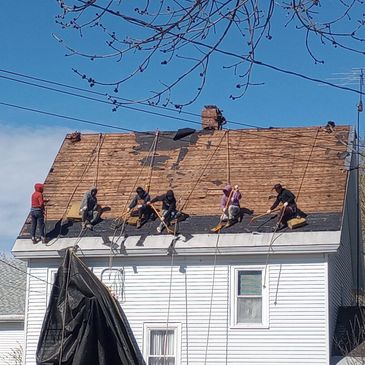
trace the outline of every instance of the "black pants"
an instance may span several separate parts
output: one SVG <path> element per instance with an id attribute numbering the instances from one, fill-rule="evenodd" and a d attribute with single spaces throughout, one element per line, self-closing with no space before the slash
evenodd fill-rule
<path id="1" fill-rule="evenodd" d="M 138 209 L 138 217 L 141 221 L 141 219 L 148 220 L 150 217 L 152 213 L 152 209 L 151 207 L 147 205 L 143 205 L 142 207 Z"/>
<path id="2" fill-rule="evenodd" d="M 284 211 L 282 209 L 281 213 L 282 217 L 280 223 L 284 224 L 282 225 L 287 225 L 287 221 L 295 217 L 297 213 L 297 206 L 294 204 L 290 204 L 286 207 L 283 207 Z"/>
<path id="3" fill-rule="evenodd" d="M 36 210 L 31 210 L 31 217 L 32 221 L 31 234 L 32 238 L 36 238 L 36 233 L 37 227 L 38 225 L 41 237 L 41 238 L 45 238 L 45 231 L 44 214 L 42 210 L 40 209 L 34 209 Z"/>

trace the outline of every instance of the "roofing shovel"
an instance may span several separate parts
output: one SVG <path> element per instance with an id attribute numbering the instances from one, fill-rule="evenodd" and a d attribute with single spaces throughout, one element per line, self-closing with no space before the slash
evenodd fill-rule
<path id="1" fill-rule="evenodd" d="M 154 211 L 157 216 L 163 224 L 164 225 L 166 229 L 169 234 L 174 234 L 174 231 L 168 227 L 162 216 L 161 216 L 157 210 L 154 206 L 153 204 L 149 204 L 149 205 Z"/>
<path id="2" fill-rule="evenodd" d="M 230 204 L 231 196 L 232 198 L 233 192 L 237 189 L 232 189 L 229 195 L 222 215 L 221 215 L 219 223 L 214 227 L 211 230 L 211 232 L 217 233 L 217 232 L 219 233 L 221 229 L 225 227 L 227 223 L 223 221 L 224 217 L 225 216 Z"/>

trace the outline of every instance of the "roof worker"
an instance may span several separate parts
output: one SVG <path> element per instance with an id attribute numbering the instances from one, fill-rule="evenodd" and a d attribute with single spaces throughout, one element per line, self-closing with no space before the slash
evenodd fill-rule
<path id="1" fill-rule="evenodd" d="M 278 183 L 273 186 L 272 190 L 275 190 L 278 195 L 277 196 L 275 201 L 271 207 L 267 212 L 269 215 L 281 202 L 283 205 L 279 219 L 276 229 L 282 229 L 286 227 L 288 220 L 296 216 L 297 212 L 297 206 L 295 200 L 295 196 L 290 190 L 283 188 L 281 184 Z"/>
<path id="2" fill-rule="evenodd" d="M 100 208 L 97 203 L 97 196 L 96 198 L 97 191 L 97 187 L 92 187 L 89 191 L 85 193 L 81 202 L 80 207 L 80 212 L 82 219 L 82 228 L 88 228 L 92 230 L 94 225 L 98 220 L 100 216 Z"/>
<path id="3" fill-rule="evenodd" d="M 31 237 L 33 244 L 36 244 L 39 240 L 36 236 L 37 225 L 39 228 L 42 243 L 46 243 L 45 224 L 44 218 L 45 214 L 45 203 L 49 200 L 45 200 L 43 194 L 44 185 L 40 183 L 36 183 L 34 186 L 35 191 L 33 193 L 31 197 L 31 208 L 30 213 L 32 222 L 31 231 Z"/>
<path id="4" fill-rule="evenodd" d="M 152 213 L 152 209 L 147 203 L 151 200 L 150 197 L 149 193 L 145 191 L 142 187 L 137 187 L 135 196 L 132 200 L 126 212 L 130 212 L 133 208 L 137 207 L 138 219 L 136 228 L 138 229 L 150 218 Z"/>
<path id="5" fill-rule="evenodd" d="M 160 225 L 157 228 L 157 233 L 161 233 L 165 226 L 169 226 L 171 221 L 175 218 L 177 218 L 178 212 L 176 208 L 176 200 L 174 194 L 172 190 L 168 190 L 165 194 L 158 196 L 154 198 L 149 202 L 146 204 L 152 204 L 158 201 L 162 201 L 162 217 Z"/>
<path id="6" fill-rule="evenodd" d="M 220 205 L 222 209 L 223 213 L 221 219 L 223 222 L 228 220 L 227 227 L 235 223 L 241 219 L 240 198 L 241 200 L 242 196 L 239 190 L 239 186 L 237 185 L 234 186 L 234 189 L 232 189 L 231 185 L 226 185 L 223 190 L 223 196 L 222 194 Z"/>

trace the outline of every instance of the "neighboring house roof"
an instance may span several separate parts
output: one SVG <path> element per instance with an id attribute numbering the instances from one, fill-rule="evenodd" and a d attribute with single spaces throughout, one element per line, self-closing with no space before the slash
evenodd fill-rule
<path id="1" fill-rule="evenodd" d="M 25 309 L 26 287 L 26 265 L 24 262 L 11 258 L 5 257 L 7 258 L 1 257 L 0 266 L 0 320 L 20 319 L 24 314 Z"/>
<path id="2" fill-rule="evenodd" d="M 155 136 L 153 132 L 121 134 L 83 134 L 80 141 L 75 142 L 67 135 L 45 181 L 44 194 L 50 201 L 47 207 L 48 237 L 78 237 L 81 229 L 79 223 L 59 225 L 72 202 L 80 202 L 84 193 L 96 183 L 98 188 L 98 204 L 109 209 L 102 214 L 103 221 L 93 231 L 84 234 L 98 237 L 112 235 L 115 229 L 114 218 L 121 216 L 134 195 L 136 186 L 146 187 L 151 180 L 150 193 L 152 197 L 172 188 L 178 201 L 178 207 L 184 205 L 184 211 L 191 217 L 180 225 L 180 231 L 185 234 L 208 233 L 210 228 L 218 223 L 221 212 L 220 203 L 223 188 L 230 177 L 231 185 L 238 184 L 242 194 L 241 207 L 262 214 L 272 205 L 276 194 L 271 187 L 276 183 L 281 183 L 298 196 L 298 206 L 308 214 L 308 226 L 298 229 L 304 231 L 340 230 L 351 150 L 349 146 L 351 130 L 350 126 L 338 126 L 330 134 L 326 128 L 319 127 L 242 130 L 218 131 L 204 130 L 178 141 L 172 140 L 176 132 L 160 132 L 154 158 L 151 153 Z M 266 217 L 249 226 L 250 217 L 246 215 L 242 223 L 228 228 L 224 233 L 254 232 L 260 226 L 261 231 L 270 232 L 276 220 L 265 223 Z M 158 221 L 147 223 L 140 231 L 133 227 L 126 228 L 128 235 L 154 235 Z M 28 219 L 18 238 L 29 238 L 30 224 Z M 151 173 L 150 164 L 154 167 Z"/>

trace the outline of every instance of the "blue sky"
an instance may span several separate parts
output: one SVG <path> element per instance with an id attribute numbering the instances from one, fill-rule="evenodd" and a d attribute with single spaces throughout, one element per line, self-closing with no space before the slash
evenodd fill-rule
<path id="1" fill-rule="evenodd" d="M 210 65 L 207 84 L 200 98 L 184 110 L 199 114 L 204 104 L 215 104 L 219 106 L 228 120 L 265 127 L 270 126 L 284 127 L 292 126 L 321 125 L 332 119 L 339 124 L 355 124 L 358 95 L 282 74 L 257 66 L 254 71 L 254 81 L 265 83 L 261 86 L 252 87 L 244 98 L 234 101 L 228 99 L 236 83 L 230 71 L 221 69 L 218 56 Z M 1 50 L 0 69 L 20 73 L 88 89 L 88 85 L 73 72 L 72 67 L 110 81 L 118 76 L 120 64 L 109 61 L 90 61 L 76 57 L 65 57 L 66 50 L 52 37 L 52 33 L 62 36 L 71 44 L 86 50 L 101 41 L 101 36 L 95 33 L 88 34 L 81 40 L 73 32 L 63 32 L 53 19 L 59 12 L 57 0 L 17 1 L 4 0 L 0 17 L 0 44 Z M 0 152 L 2 156 L 1 170 L 6 177 L 1 183 L 0 203 L 3 208 L 0 214 L 0 250 L 9 251 L 28 212 L 30 195 L 35 182 L 43 181 L 65 134 L 69 131 L 79 130 L 83 132 L 93 131 L 104 132 L 113 130 L 85 125 L 63 119 L 46 116 L 0 105 Z M 80 99 L 10 81 L 0 77 L 0 103 L 8 103 L 137 130 L 172 130 L 181 127 L 195 127 L 191 124 L 122 108 L 112 113 L 110 105 Z M 325 65 L 315 64 L 304 49 L 304 35 L 290 26 L 283 30 L 284 18 L 279 17 L 277 23 L 273 25 L 273 40 L 264 42 L 257 52 L 257 56 L 260 60 L 317 78 L 326 79 L 336 77 L 338 73 L 348 73 L 354 67 L 365 66 L 363 56 L 353 54 L 329 47 L 314 47 L 325 61 Z M 147 91 L 163 77 L 172 77 L 173 71 L 156 63 L 152 73 L 140 76 L 121 89 L 118 95 L 122 97 L 138 97 L 141 92 Z M 176 102 L 184 99 L 197 82 L 193 78 L 175 93 Z M 227 47 L 235 49 L 236 39 L 228 40 Z M 187 118 L 199 122 L 199 116 Z M 10 76 L 0 70 L 0 76 Z M 179 71 L 179 65 L 175 65 L 174 71 Z M 95 87 L 95 91 L 106 91 Z"/>

